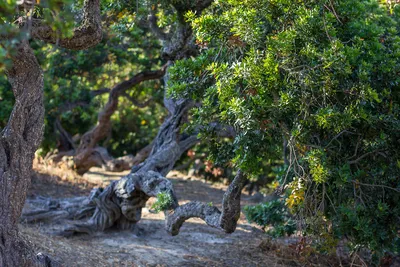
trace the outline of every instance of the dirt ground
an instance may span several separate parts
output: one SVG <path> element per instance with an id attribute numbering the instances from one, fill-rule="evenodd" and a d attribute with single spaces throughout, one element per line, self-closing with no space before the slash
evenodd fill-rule
<path id="1" fill-rule="evenodd" d="M 288 248 L 271 243 L 267 236 L 261 230 L 247 222 L 242 213 L 237 230 L 232 234 L 227 234 L 208 226 L 201 219 L 190 219 L 183 226 L 179 235 L 174 237 L 167 234 L 164 229 L 164 217 L 163 213 L 155 214 L 149 211 L 150 206 L 156 200 L 150 199 L 143 211 L 142 220 L 138 223 L 136 232 L 128 231 L 111 230 L 91 235 L 81 235 L 68 238 L 57 236 L 51 234 L 59 226 L 47 224 L 21 224 L 22 235 L 39 251 L 48 254 L 66 266 L 191 266 L 330 266 L 326 264 L 310 264 L 304 261 Z M 76 178 L 72 174 L 66 175 L 59 171 L 54 174 L 54 170 L 40 168 L 36 170 L 28 197 L 42 196 L 60 198 L 76 196 L 85 196 L 93 186 L 107 184 L 110 180 L 117 179 L 127 173 L 107 173 L 99 169 L 93 169 L 83 177 Z M 221 184 L 211 184 L 194 177 L 186 177 L 182 174 L 173 171 L 169 176 L 174 185 L 180 204 L 194 200 L 213 203 L 218 206 L 222 199 L 226 186 Z M 254 203 L 251 196 L 246 195 L 242 196 L 242 206 Z"/>

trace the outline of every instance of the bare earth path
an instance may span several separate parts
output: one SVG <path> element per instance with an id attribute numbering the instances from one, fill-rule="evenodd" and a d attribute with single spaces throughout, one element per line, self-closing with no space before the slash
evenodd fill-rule
<path id="1" fill-rule="evenodd" d="M 83 235 L 67 238 L 49 235 L 59 226 L 44 224 L 22 224 L 21 229 L 24 235 L 40 250 L 51 255 L 58 260 L 65 266 L 225 266 L 300 266 L 293 261 L 281 258 L 273 251 L 262 249 L 267 237 L 262 231 L 248 224 L 242 214 L 237 230 L 232 234 L 225 234 L 206 225 L 199 219 L 192 219 L 185 223 L 179 235 L 174 237 L 168 235 L 164 229 L 164 217 L 163 213 L 155 214 L 149 211 L 154 199 L 151 199 L 144 210 L 143 216 L 136 232 L 113 230 L 92 235 Z M 216 206 L 221 200 L 226 187 L 220 184 L 212 185 L 197 178 L 185 178 L 179 173 L 173 172 L 169 177 L 173 183 L 181 204 L 194 200 L 206 202 L 212 202 Z M 40 178 L 44 174 L 36 175 L 30 193 L 30 197 L 39 195 L 52 197 L 85 196 L 91 185 L 81 184 L 69 185 L 54 178 L 49 178 L 44 182 Z M 108 175 L 99 169 L 93 169 L 86 179 L 99 184 L 106 183 L 111 179 L 118 179 L 123 173 L 118 174 L 114 173 Z M 242 205 L 251 204 L 251 197 L 244 195 Z"/>

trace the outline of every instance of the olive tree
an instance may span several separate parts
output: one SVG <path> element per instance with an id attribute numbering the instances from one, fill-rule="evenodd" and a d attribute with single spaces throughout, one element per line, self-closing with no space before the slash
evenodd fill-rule
<path id="1" fill-rule="evenodd" d="M 149 157 L 142 163 L 133 167 L 130 174 L 104 188 L 94 189 L 88 199 L 83 202 L 76 199 L 59 202 L 59 209 L 51 211 L 46 208 L 33 214 L 25 214 L 23 218 L 30 221 L 37 220 L 50 220 L 54 214 L 59 214 L 60 210 L 65 212 L 57 218 L 72 219 L 80 219 L 86 216 L 90 217 L 87 221 L 70 224 L 63 229 L 60 234 L 67 236 L 77 233 L 91 233 L 95 231 L 102 231 L 113 226 L 117 226 L 122 229 L 133 229 L 141 217 L 142 209 L 150 197 L 157 197 L 159 201 L 159 209 L 165 211 L 167 232 L 173 235 L 177 235 L 182 224 L 190 218 L 195 217 L 201 218 L 209 225 L 229 233 L 234 231 L 240 215 L 240 198 L 245 178 L 244 173 L 239 170 L 224 196 L 221 210 L 214 206 L 206 203 L 196 202 L 190 202 L 180 207 L 171 182 L 165 177 L 184 152 L 198 142 L 197 132 L 187 133 L 181 131 L 181 127 L 187 119 L 188 111 L 193 107 L 201 104 L 187 97 L 173 97 L 165 90 L 164 104 L 169 114 L 161 126 L 153 144 Z M 191 25 L 187 22 L 185 17 L 188 12 L 193 12 L 200 15 L 211 4 L 211 0 L 199 0 L 197 1 L 164 1 L 160 4 L 153 3 L 149 11 L 148 23 L 153 32 L 163 43 L 162 55 L 166 61 L 164 81 L 168 85 L 170 75 L 169 71 L 177 61 L 190 58 L 198 55 L 200 49 L 195 42 Z M 157 12 L 158 8 L 170 11 L 174 18 L 167 29 L 159 27 Z M 208 125 L 222 136 L 235 135 L 231 128 L 223 126 L 216 122 Z"/>
<path id="2" fill-rule="evenodd" d="M 15 104 L 7 124 L 1 132 L 0 147 L 0 233 L 0 266 L 45 266 L 51 264 L 48 258 L 41 256 L 36 256 L 32 250 L 20 237 L 18 231 L 18 223 L 30 183 L 33 157 L 36 150 L 39 146 L 42 138 L 44 127 L 43 74 L 40 66 L 29 43 L 31 38 L 58 45 L 70 49 L 85 49 L 98 43 L 102 36 L 99 0 L 85 0 L 83 11 L 83 18 L 79 27 L 74 28 L 69 37 L 63 37 L 50 22 L 31 16 L 37 2 L 27 1 L 8 1 L 0 5 L 1 27 L 8 30 L 0 34 L 2 51 L 9 52 L 3 59 L 8 59 L 8 64 L 3 66 L 15 97 Z M 17 15 L 20 15 L 16 21 L 17 25 L 11 25 Z M 45 3 L 50 7 L 56 6 L 50 2 Z"/>

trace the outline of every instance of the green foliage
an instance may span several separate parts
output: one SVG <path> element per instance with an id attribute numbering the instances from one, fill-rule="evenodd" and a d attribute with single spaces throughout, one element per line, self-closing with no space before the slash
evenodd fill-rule
<path id="1" fill-rule="evenodd" d="M 377 202 L 373 203 L 374 207 L 371 204 L 366 206 L 359 204 L 350 208 L 348 205 L 341 205 L 338 210 L 339 220 L 335 221 L 337 225 L 336 234 L 341 236 L 341 235 L 345 234 L 353 237 L 350 244 L 352 250 L 356 250 L 363 244 L 368 244 L 369 249 L 376 252 L 385 251 L 391 251 L 397 254 L 400 248 L 398 237 L 393 239 L 389 237 L 396 235 L 398 225 L 394 225 L 398 222 L 393 216 L 393 212 L 389 210 L 390 204 L 378 200 Z M 381 255 L 377 252 L 372 255 L 377 258 L 376 261 L 379 262 L 378 260 Z"/>
<path id="2" fill-rule="evenodd" d="M 186 17 L 191 22 L 199 45 L 204 51 L 198 58 L 177 62 L 181 69 L 176 71 L 170 82 L 175 94 L 202 99 L 202 105 L 193 112 L 193 125 L 200 124 L 204 130 L 200 135 L 214 147 L 214 159 L 255 174 L 260 172 L 259 165 L 267 160 L 281 160 L 283 139 L 288 140 L 287 157 L 289 165 L 285 174 L 278 177 L 281 188 L 286 190 L 288 207 L 306 222 L 304 230 L 307 234 L 319 236 L 317 224 L 332 224 L 333 228 L 320 240 L 340 239 L 346 237 L 356 250 L 368 247 L 378 258 L 387 251 L 398 252 L 394 245 L 398 239 L 398 230 L 400 210 L 398 203 L 400 192 L 399 144 L 400 136 L 400 90 L 398 70 L 400 63 L 400 48 L 399 5 L 382 3 L 374 0 L 310 1 L 227 0 L 217 1 L 198 17 L 189 12 Z M 233 140 L 221 139 L 207 131 L 207 125 L 214 121 L 233 126 L 238 134 Z M 384 214 L 380 214 L 378 207 L 387 207 Z M 199 79 L 199 72 L 210 77 Z M 324 219 L 311 220 L 316 217 Z"/>
<path id="3" fill-rule="evenodd" d="M 266 232 L 273 237 L 281 237 L 286 235 L 290 236 L 295 232 L 296 228 L 296 223 L 291 217 L 289 213 L 287 208 L 282 201 L 278 200 L 267 202 L 262 204 L 258 204 L 254 206 L 245 206 L 244 210 L 247 220 L 251 223 L 255 223 L 260 226 L 264 228 L 270 226 L 273 227 Z"/>
<path id="4" fill-rule="evenodd" d="M 156 213 L 163 211 L 170 209 L 170 208 L 173 203 L 172 195 L 167 192 L 162 192 L 157 194 L 157 199 L 150 208 L 154 210 Z"/>

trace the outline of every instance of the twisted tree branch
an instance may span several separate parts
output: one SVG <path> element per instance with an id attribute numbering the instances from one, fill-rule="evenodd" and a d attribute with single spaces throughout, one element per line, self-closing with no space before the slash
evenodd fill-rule
<path id="1" fill-rule="evenodd" d="M 133 97 L 126 92 L 123 92 L 122 95 L 126 98 L 135 106 L 139 108 L 143 108 L 148 106 L 153 102 L 153 98 L 151 97 L 142 103 L 141 103 Z"/>
<path id="2" fill-rule="evenodd" d="M 100 10 L 100 0 L 85 0 L 83 10 L 84 13 L 82 22 L 80 26 L 74 29 L 74 33 L 72 37 L 68 38 L 60 38 L 60 34 L 52 29 L 51 26 L 44 24 L 43 20 L 33 19 L 32 24 L 30 31 L 32 38 L 38 39 L 48 43 L 55 44 L 67 49 L 76 50 L 83 50 L 96 45 L 102 37 L 102 32 Z"/>
<path id="3" fill-rule="evenodd" d="M 239 170 L 235 178 L 224 195 L 222 205 L 222 212 L 217 207 L 199 202 L 190 202 L 178 207 L 171 213 L 166 213 L 166 225 L 165 225 L 167 232 L 173 235 L 177 235 L 181 227 L 185 221 L 191 218 L 200 218 L 205 221 L 208 225 L 222 230 L 227 233 L 231 233 L 235 231 L 240 214 L 240 203 L 241 191 L 244 185 L 245 177 L 243 173 Z"/>
<path id="4" fill-rule="evenodd" d="M 144 81 L 158 79 L 162 78 L 165 73 L 166 66 L 165 66 L 159 70 L 153 71 L 144 71 L 136 75 L 130 79 L 122 82 L 114 87 L 110 92 L 108 100 L 103 110 L 98 114 L 98 122 L 96 126 L 82 136 L 80 144 L 77 150 L 77 154 L 74 159 L 78 172 L 83 173 L 88 170 L 91 166 L 84 164 L 87 159 L 92 153 L 98 142 L 104 138 L 105 138 L 111 127 L 111 117 L 118 108 L 119 101 L 119 97 L 129 89 L 139 84 Z"/>

